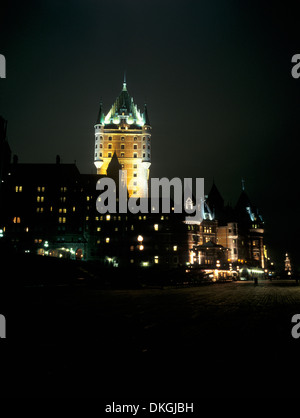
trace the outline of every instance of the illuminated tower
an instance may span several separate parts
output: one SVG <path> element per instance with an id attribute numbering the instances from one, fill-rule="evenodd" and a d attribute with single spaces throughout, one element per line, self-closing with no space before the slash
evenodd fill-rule
<path id="1" fill-rule="evenodd" d="M 292 270 L 291 263 L 288 253 L 286 253 L 285 256 L 285 262 L 284 260 L 285 266 L 285 272 L 289 275 L 291 275 Z"/>
<path id="2" fill-rule="evenodd" d="M 146 104 L 142 114 L 135 104 L 127 89 L 125 77 L 124 76 L 123 89 L 106 116 L 103 112 L 102 103 L 101 103 L 95 127 L 95 139 L 94 162 L 97 169 L 97 174 L 106 175 L 108 166 L 115 152 L 122 169 L 127 171 L 127 185 L 129 196 L 140 197 L 147 197 L 148 193 L 148 187 L 149 171 L 151 163 L 151 128 L 147 112 Z"/>

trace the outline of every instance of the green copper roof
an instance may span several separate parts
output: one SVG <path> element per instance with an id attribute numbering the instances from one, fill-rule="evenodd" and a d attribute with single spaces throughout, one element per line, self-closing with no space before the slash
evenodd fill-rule
<path id="1" fill-rule="evenodd" d="M 145 124 L 146 120 L 145 119 L 145 115 L 140 112 L 135 103 L 134 105 L 133 99 L 128 92 L 125 79 L 124 78 L 123 87 L 121 92 L 112 106 L 110 110 L 107 114 L 104 119 L 104 124 L 119 124 L 123 119 L 129 124 L 133 124 L 141 126 Z"/>

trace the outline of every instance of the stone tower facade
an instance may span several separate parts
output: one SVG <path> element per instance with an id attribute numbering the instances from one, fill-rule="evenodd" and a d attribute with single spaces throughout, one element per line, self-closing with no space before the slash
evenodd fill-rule
<path id="1" fill-rule="evenodd" d="M 97 169 L 97 174 L 107 175 L 107 168 L 114 154 L 115 154 L 122 168 L 122 174 L 126 180 L 129 197 L 148 197 L 148 187 L 149 171 L 151 163 L 151 127 L 148 116 L 146 104 L 143 113 L 140 112 L 127 90 L 126 80 L 124 79 L 122 91 L 106 115 L 103 112 L 102 104 L 100 104 L 100 108 L 95 126 L 95 138 L 94 163 Z"/>

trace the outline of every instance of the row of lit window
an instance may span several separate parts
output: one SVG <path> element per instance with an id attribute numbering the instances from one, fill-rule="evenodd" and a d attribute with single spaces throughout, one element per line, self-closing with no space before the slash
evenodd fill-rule
<path id="1" fill-rule="evenodd" d="M 107 153 L 107 158 L 111 158 L 112 157 L 112 153 L 110 152 Z M 125 153 L 121 152 L 120 155 L 121 158 L 125 158 Z M 133 158 L 138 158 L 138 157 L 137 153 L 133 153 Z M 103 157 L 103 153 L 101 151 L 99 154 L 99 157 Z M 142 156 L 144 158 L 146 158 L 146 153 L 143 153 Z M 95 158 L 97 158 L 98 154 L 96 152 L 95 154 Z M 148 153 L 147 158 L 150 158 L 150 153 Z"/>
<path id="2" fill-rule="evenodd" d="M 15 192 L 22 192 L 23 190 L 23 189 L 22 185 L 18 186 L 15 186 Z M 41 193 L 45 192 L 45 187 L 43 186 L 38 186 L 37 189 L 38 192 L 43 192 Z M 61 192 L 65 192 L 67 191 L 67 187 L 61 187 L 60 190 Z"/>
<path id="3" fill-rule="evenodd" d="M 58 211 L 60 213 L 67 213 L 67 209 L 65 208 L 59 208 Z M 37 207 L 36 210 L 36 212 L 44 212 L 44 208 L 42 207 Z M 76 211 L 76 207 L 74 206 L 72 209 L 73 213 L 74 212 Z M 50 208 L 50 212 L 52 212 L 53 211 L 53 207 L 51 206 Z"/>
<path id="4" fill-rule="evenodd" d="M 133 141 L 137 141 L 139 139 L 136 137 L 132 138 L 135 140 Z M 107 139 L 110 141 L 112 141 L 112 137 L 111 136 Z M 101 142 L 103 139 L 103 137 L 101 136 L 99 138 Z M 121 137 L 121 140 L 124 141 L 125 139 L 125 137 Z M 146 137 L 143 137 L 143 141 L 145 141 L 146 139 Z M 147 137 L 148 142 L 149 140 L 150 142 L 150 137 Z M 118 137 L 117 139 L 119 139 Z"/>
<path id="5" fill-rule="evenodd" d="M 121 144 L 121 150 L 124 150 L 125 148 L 125 144 Z M 133 149 L 137 150 L 138 148 L 137 144 L 134 144 Z M 108 149 L 112 149 L 112 144 L 108 144 Z M 99 148 L 101 149 L 103 148 L 103 144 L 101 143 L 100 142 Z M 146 145 L 143 145 L 143 149 L 146 149 Z M 150 150 L 150 145 L 148 145 L 148 150 Z M 95 148 L 97 148 L 98 147 L 96 143 Z"/>

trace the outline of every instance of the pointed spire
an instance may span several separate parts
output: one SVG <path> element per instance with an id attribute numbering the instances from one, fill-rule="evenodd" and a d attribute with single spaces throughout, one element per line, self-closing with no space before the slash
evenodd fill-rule
<path id="1" fill-rule="evenodd" d="M 148 114 L 146 102 L 144 105 L 144 121 L 145 125 L 147 125 L 151 126 Z"/>
<path id="2" fill-rule="evenodd" d="M 126 72 L 124 71 L 123 86 L 123 91 L 126 91 L 127 90 L 126 83 Z"/>
<path id="3" fill-rule="evenodd" d="M 104 120 L 104 115 L 102 106 L 102 102 L 100 102 L 100 105 L 98 114 L 96 124 L 102 124 Z"/>
<path id="4" fill-rule="evenodd" d="M 245 189 L 245 182 L 244 178 L 241 179 L 242 191 L 246 190 Z"/>
<path id="5" fill-rule="evenodd" d="M 119 170 L 122 170 L 122 167 L 115 152 L 114 152 L 108 165 L 107 170 L 107 176 L 115 180 L 115 181 L 118 186 L 119 180 Z"/>

